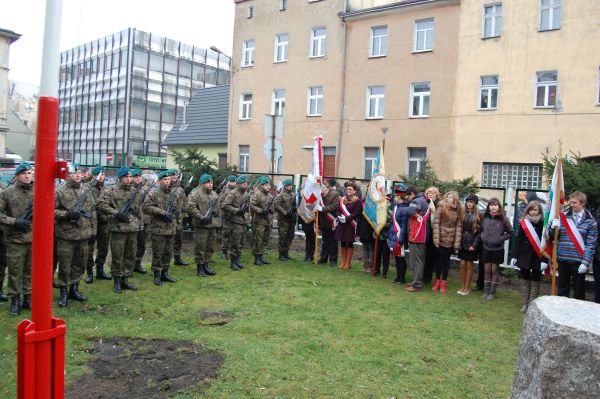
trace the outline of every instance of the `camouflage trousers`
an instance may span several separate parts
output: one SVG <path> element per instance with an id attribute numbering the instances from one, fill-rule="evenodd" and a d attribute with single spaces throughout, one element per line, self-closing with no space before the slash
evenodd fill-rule
<path id="1" fill-rule="evenodd" d="M 88 261 L 87 265 L 90 270 L 93 268 L 95 262 L 96 269 L 103 269 L 105 264 L 108 253 L 110 240 L 110 232 L 108 228 L 108 224 L 104 222 L 98 222 L 96 238 L 96 242 L 89 244 L 88 253 L 87 257 Z M 94 251 L 96 247 L 96 256 L 94 261 Z"/>
<path id="2" fill-rule="evenodd" d="M 110 232 L 111 265 L 111 275 L 114 277 L 130 277 L 134 266 L 137 243 L 137 232 Z"/>
<path id="3" fill-rule="evenodd" d="M 89 239 L 81 240 L 66 240 L 58 238 L 57 240 L 58 270 L 58 282 L 61 287 L 65 287 L 72 284 L 79 283 L 80 279 L 83 274 L 85 269 L 84 260 L 88 259 Z"/>
<path id="4" fill-rule="evenodd" d="M 294 238 L 295 228 L 296 219 L 288 220 L 283 220 L 279 219 L 278 222 L 278 250 L 280 253 L 289 251 L 291 245 Z"/>
<path id="5" fill-rule="evenodd" d="M 254 223 L 252 227 L 253 235 L 252 250 L 254 255 L 262 255 L 264 254 L 270 238 L 271 226 L 269 226 Z"/>
<path id="6" fill-rule="evenodd" d="M 17 296 L 21 294 L 31 294 L 31 243 L 20 244 L 18 243 L 6 243 L 6 258 L 8 269 L 8 296 L 11 297 Z"/>
<path id="7" fill-rule="evenodd" d="M 230 249 L 231 243 L 231 239 L 232 225 L 224 223 L 222 228 L 221 243 L 221 247 L 222 251 L 226 251 Z"/>
<path id="8" fill-rule="evenodd" d="M 136 253 L 135 257 L 136 263 L 141 262 L 145 253 L 146 248 L 146 244 L 149 233 L 148 228 L 149 226 L 145 225 L 143 230 L 138 231 L 137 236 L 137 246 Z"/>
<path id="9" fill-rule="evenodd" d="M 170 265 L 171 260 L 173 255 L 173 251 L 174 241 L 175 235 L 167 235 L 169 236 L 152 234 L 152 270 L 157 271 L 168 270 Z"/>
<path id="10" fill-rule="evenodd" d="M 207 263 L 211 259 L 214 252 L 214 248 L 216 239 L 216 228 L 208 228 L 196 227 L 194 231 L 194 247 L 195 263 L 200 264 Z"/>
<path id="11" fill-rule="evenodd" d="M 177 228 L 176 233 L 174 237 L 173 250 L 173 256 L 175 257 L 179 257 L 181 253 L 182 244 L 183 226 L 178 224 Z"/>
<path id="12" fill-rule="evenodd" d="M 243 242 L 245 238 L 246 230 L 246 226 L 241 224 L 236 224 L 232 223 L 228 225 L 231 229 L 230 242 L 230 249 L 231 255 L 238 258 L 241 256 L 241 252 L 243 247 Z"/>
<path id="13" fill-rule="evenodd" d="M 0 292 L 2 289 L 2 284 L 6 276 L 7 265 L 6 260 L 6 244 L 4 243 L 3 232 L 0 231 Z"/>

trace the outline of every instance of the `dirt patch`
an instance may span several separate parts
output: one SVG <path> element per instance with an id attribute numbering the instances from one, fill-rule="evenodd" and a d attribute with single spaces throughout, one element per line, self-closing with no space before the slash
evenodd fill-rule
<path id="1" fill-rule="evenodd" d="M 128 339 L 118 339 L 102 340 L 89 352 L 97 357 L 88 364 L 91 370 L 88 374 L 73 383 L 67 388 L 65 397 L 72 399 L 155 399 L 171 397 L 180 391 L 194 387 L 199 390 L 205 389 L 216 376 L 224 360 L 224 356 L 213 350 L 207 349 L 200 345 L 184 341 Z"/>
<path id="2" fill-rule="evenodd" d="M 219 326 L 227 324 L 234 316 L 234 312 L 224 310 L 220 310 L 214 311 L 205 310 L 200 312 L 200 325 L 207 326 Z"/>

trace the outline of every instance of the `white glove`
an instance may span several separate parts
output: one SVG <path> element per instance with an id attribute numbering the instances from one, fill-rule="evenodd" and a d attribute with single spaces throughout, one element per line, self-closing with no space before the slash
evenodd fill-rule
<path id="1" fill-rule="evenodd" d="M 578 273 L 581 274 L 585 274 L 587 272 L 588 268 L 585 264 L 581 264 L 578 269 Z"/>
<path id="2" fill-rule="evenodd" d="M 339 219 L 340 223 L 346 223 L 346 217 L 344 215 L 340 215 L 339 217 L 338 215 L 338 221 Z"/>
<path id="3" fill-rule="evenodd" d="M 319 212 L 323 210 L 323 209 L 320 203 L 318 201 L 315 205 L 314 210 L 319 211 Z"/>
<path id="4" fill-rule="evenodd" d="M 553 229 L 560 228 L 560 220 L 558 219 L 553 219 L 551 223 L 552 230 Z"/>
<path id="5" fill-rule="evenodd" d="M 516 258 L 512 258 L 510 262 L 510 266 L 514 266 L 512 267 L 516 266 L 517 262 L 517 259 Z"/>
<path id="6" fill-rule="evenodd" d="M 545 271 L 548 267 L 548 263 L 542 262 L 541 263 L 540 268 L 541 272 L 545 272 Z"/>

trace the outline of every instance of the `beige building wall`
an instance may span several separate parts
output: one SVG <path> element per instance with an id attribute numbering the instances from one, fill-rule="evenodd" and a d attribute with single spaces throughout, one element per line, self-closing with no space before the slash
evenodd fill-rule
<path id="1" fill-rule="evenodd" d="M 9 61 L 10 45 L 15 41 L 19 39 L 21 35 L 17 34 L 12 31 L 0 28 L 0 156 L 4 158 L 5 150 L 6 133 L 8 129 L 7 123 L 9 107 L 9 81 L 8 77 L 9 67 Z"/>

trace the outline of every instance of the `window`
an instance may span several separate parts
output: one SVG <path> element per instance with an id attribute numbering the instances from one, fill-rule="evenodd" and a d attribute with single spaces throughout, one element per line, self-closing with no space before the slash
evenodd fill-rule
<path id="1" fill-rule="evenodd" d="M 554 30 L 560 28 L 561 18 L 561 0 L 541 0 L 540 9 L 540 31 Z"/>
<path id="2" fill-rule="evenodd" d="M 288 61 L 288 42 L 289 44 L 288 33 L 284 34 L 279 34 L 275 36 L 274 60 L 275 63 L 284 62 Z"/>
<path id="3" fill-rule="evenodd" d="M 537 72 L 536 87 L 536 94 L 535 107 L 545 108 L 546 107 L 555 107 L 557 98 L 558 86 L 558 71 L 544 71 L 542 72 Z"/>
<path id="4" fill-rule="evenodd" d="M 315 87 L 310 87 L 308 91 L 308 104 L 307 115 L 312 116 L 322 116 L 323 96 L 323 86 L 317 86 Z"/>
<path id="5" fill-rule="evenodd" d="M 320 27 L 312 29 L 311 37 L 310 50 L 310 57 L 312 58 L 325 56 L 326 52 L 326 27 Z"/>
<path id="6" fill-rule="evenodd" d="M 481 76 L 480 81 L 479 109 L 484 110 L 493 109 L 497 109 L 498 95 L 498 85 L 499 81 L 497 75 L 490 75 L 488 76 Z"/>
<path id="7" fill-rule="evenodd" d="M 243 93 L 240 97 L 240 113 L 239 118 L 242 120 L 247 120 L 251 119 L 252 109 L 252 105 L 253 95 L 250 93 Z"/>
<path id="8" fill-rule="evenodd" d="M 367 88 L 366 115 L 366 119 L 379 119 L 383 118 L 384 114 L 385 98 L 385 86 L 372 86 Z"/>
<path id="9" fill-rule="evenodd" d="M 483 38 L 501 37 L 502 19 L 502 4 L 493 4 L 484 6 L 483 25 Z"/>
<path id="10" fill-rule="evenodd" d="M 247 18 L 252 18 L 254 15 L 254 7 L 252 6 L 248 6 L 247 11 Z"/>
<path id="11" fill-rule="evenodd" d="M 413 176 L 420 172 L 424 166 L 424 162 L 426 158 L 426 148 L 408 148 L 408 175 Z"/>
<path id="12" fill-rule="evenodd" d="M 378 147 L 364 147 L 364 179 L 369 180 L 372 178 L 374 168 L 377 166 L 375 164 L 377 159 Z"/>
<path id="13" fill-rule="evenodd" d="M 371 28 L 370 51 L 370 57 L 378 57 L 387 55 L 388 33 L 388 26 L 382 26 L 380 27 L 375 27 Z"/>
<path id="14" fill-rule="evenodd" d="M 411 87 L 411 104 L 410 117 L 429 117 L 430 95 L 430 82 L 425 82 L 423 83 L 413 83 Z"/>
<path id="15" fill-rule="evenodd" d="M 434 35 L 434 19 L 427 19 L 414 22 L 415 24 L 414 51 L 417 52 L 430 51 L 433 49 Z"/>
<path id="16" fill-rule="evenodd" d="M 523 189 L 538 189 L 541 187 L 542 173 L 542 164 L 522 164 L 500 163 L 495 163 L 483 162 L 481 186 L 499 188 L 505 188 L 511 185 Z"/>
<path id="17" fill-rule="evenodd" d="M 287 6 L 287 0 L 279 0 L 279 10 L 282 11 L 286 10 Z"/>
<path id="18" fill-rule="evenodd" d="M 284 114 L 285 102 L 285 90 L 274 90 L 272 96 L 272 106 L 271 113 L 272 115 L 283 116 Z"/>
<path id="19" fill-rule="evenodd" d="M 335 176 L 336 152 L 336 146 L 323 146 L 323 176 Z"/>
<path id="20" fill-rule="evenodd" d="M 255 44 L 255 40 L 248 40 L 243 42 L 242 66 L 242 67 L 246 67 L 253 66 L 254 64 Z"/>
<path id="21" fill-rule="evenodd" d="M 238 167 L 239 172 L 248 172 L 249 168 L 249 145 L 240 145 L 239 148 L 239 169 Z"/>

